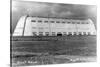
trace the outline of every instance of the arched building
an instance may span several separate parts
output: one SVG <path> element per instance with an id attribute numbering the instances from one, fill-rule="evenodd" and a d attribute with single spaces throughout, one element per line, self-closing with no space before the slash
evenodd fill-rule
<path id="1" fill-rule="evenodd" d="M 19 20 L 13 34 L 13 36 L 59 36 L 63 35 L 61 36 L 72 35 L 96 35 L 96 30 L 94 24 L 91 19 L 81 20 L 74 19 L 58 18 L 50 17 L 52 18 L 48 17 L 36 17 L 22 16 Z"/>

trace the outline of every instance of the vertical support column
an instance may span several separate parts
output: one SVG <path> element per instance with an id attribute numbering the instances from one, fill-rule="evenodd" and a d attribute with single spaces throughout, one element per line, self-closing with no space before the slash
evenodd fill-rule
<path id="1" fill-rule="evenodd" d="M 83 35 L 84 35 L 82 31 L 81 33 Z"/>
<path id="2" fill-rule="evenodd" d="M 76 35 L 79 35 L 78 31 L 77 22 L 75 23 L 76 27 Z"/>
<path id="3" fill-rule="evenodd" d="M 25 18 L 23 30 L 22 36 L 24 36 L 25 28 L 27 16 Z"/>
<path id="4" fill-rule="evenodd" d="M 74 35 L 73 31 L 71 34 Z"/>
<path id="5" fill-rule="evenodd" d="M 51 24 L 49 20 L 49 18 L 48 18 L 49 30 L 49 35 L 52 36 L 51 31 Z"/>

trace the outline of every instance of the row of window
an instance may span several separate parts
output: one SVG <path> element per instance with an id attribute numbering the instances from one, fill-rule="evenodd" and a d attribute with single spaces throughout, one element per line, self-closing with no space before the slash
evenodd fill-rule
<path id="1" fill-rule="evenodd" d="M 56 34 L 55 32 L 51 32 L 51 34 L 55 36 L 55 35 L 59 35 L 58 34 L 61 35 L 72 35 L 72 32 L 68 32 L 68 34 L 66 32 L 60 33 L 62 32 L 59 32 Z M 90 35 L 92 33 L 88 32 L 87 33 L 85 32 L 82 33 L 85 34 L 86 36 L 86 34 Z M 45 35 L 49 35 L 50 33 L 49 32 L 45 32 Z M 33 35 L 37 35 L 37 32 L 33 32 Z M 43 32 L 39 32 L 39 35 L 43 35 Z M 77 32 L 73 32 L 74 35 L 77 35 Z M 78 32 L 79 35 L 83 34 L 81 33 L 83 32 Z"/>
<path id="2" fill-rule="evenodd" d="M 45 21 L 43 22 L 46 23 L 50 22 L 53 23 L 66 23 L 71 24 L 69 23 L 73 24 L 77 23 L 78 24 L 90 24 L 87 22 L 83 23 L 85 22 L 69 22 L 61 21 L 63 22 L 57 21 Z M 31 20 L 31 22 L 37 22 L 42 23 L 43 21 L 41 20 L 36 20 L 38 21 L 34 20 Z"/>

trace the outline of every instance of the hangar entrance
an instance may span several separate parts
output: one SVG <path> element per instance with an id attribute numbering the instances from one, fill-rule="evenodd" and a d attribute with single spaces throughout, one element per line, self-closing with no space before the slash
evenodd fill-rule
<path id="1" fill-rule="evenodd" d="M 62 34 L 63 33 L 59 32 L 58 31 L 57 36 L 62 36 Z"/>

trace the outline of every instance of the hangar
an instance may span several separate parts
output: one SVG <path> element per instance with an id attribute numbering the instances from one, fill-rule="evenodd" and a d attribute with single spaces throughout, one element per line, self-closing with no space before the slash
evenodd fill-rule
<path id="1" fill-rule="evenodd" d="M 90 19 L 81 20 L 77 19 L 60 18 L 54 17 L 46 17 L 34 16 L 30 16 L 24 15 L 26 16 L 22 16 L 19 20 L 14 31 L 13 36 L 60 36 L 75 35 L 96 35 L 96 31 L 93 21 Z"/>

